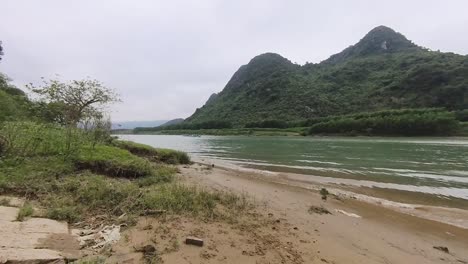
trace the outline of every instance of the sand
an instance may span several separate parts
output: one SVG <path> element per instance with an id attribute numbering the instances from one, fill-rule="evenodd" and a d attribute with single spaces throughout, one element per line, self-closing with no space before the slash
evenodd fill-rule
<path id="1" fill-rule="evenodd" d="M 155 245 L 161 261 L 165 263 L 459 263 L 468 263 L 468 229 L 462 228 L 468 220 L 467 211 L 462 209 L 435 207 L 428 205 L 410 205 L 390 202 L 382 204 L 382 199 L 372 200 L 358 194 L 354 196 L 345 188 L 340 189 L 335 186 L 327 186 L 332 194 L 326 201 L 322 200 L 317 190 L 324 186 L 319 183 L 308 182 L 304 184 L 284 175 L 231 168 L 224 168 L 217 165 L 213 168 L 202 164 L 181 167 L 179 177 L 184 183 L 198 186 L 202 188 L 228 191 L 247 195 L 258 206 L 250 213 L 240 213 L 236 223 L 232 224 L 225 221 L 204 222 L 188 217 L 141 218 L 137 226 L 124 231 L 122 240 L 114 246 L 110 262 L 129 263 L 137 263 L 143 261 L 142 254 L 135 252 L 135 248 L 148 244 Z M 184 241 L 187 236 L 195 236 L 203 239 L 205 243 L 204 247 L 185 245 Z M 331 214 L 320 214 L 308 211 L 311 206 L 327 209 Z M 433 247 L 447 247 L 448 253 Z M 451 216 L 449 221 L 443 221 L 447 216 Z M 430 219 L 432 214 L 438 216 Z"/>

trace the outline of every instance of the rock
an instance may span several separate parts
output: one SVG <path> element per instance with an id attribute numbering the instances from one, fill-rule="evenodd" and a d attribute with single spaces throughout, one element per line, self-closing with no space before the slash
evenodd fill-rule
<path id="1" fill-rule="evenodd" d="M 33 264 L 48 263 L 61 264 L 61 263 L 65 264 L 66 261 L 62 255 L 58 252 L 53 250 L 45 249 L 35 249 L 29 248 L 25 249 L 19 248 L 0 248 L 0 263 L 29 263 Z"/>
<path id="2" fill-rule="evenodd" d="M 1 236 L 0 243 L 0 263 L 67 263 L 68 261 L 75 260 L 80 257 L 79 244 L 75 236 L 70 234 L 67 223 L 43 218 L 31 218 L 23 222 L 16 221 L 16 217 L 18 208 L 0 206 L 0 232 Z"/>
<path id="3" fill-rule="evenodd" d="M 434 246 L 433 248 L 444 252 L 447 253 L 449 253 L 449 251 L 448 247 L 442 246 Z"/>
<path id="4" fill-rule="evenodd" d="M 187 237 L 185 243 L 189 245 L 193 245 L 201 247 L 204 245 L 204 241 L 202 239 L 194 237 Z"/>

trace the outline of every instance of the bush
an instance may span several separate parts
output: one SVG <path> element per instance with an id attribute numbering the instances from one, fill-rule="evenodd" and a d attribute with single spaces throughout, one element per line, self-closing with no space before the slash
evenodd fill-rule
<path id="1" fill-rule="evenodd" d="M 149 158 L 153 161 L 158 161 L 171 164 L 190 164 L 190 157 L 184 152 L 174 150 L 166 149 L 162 149 L 154 148 L 150 146 L 129 141 L 124 141 L 118 140 L 113 142 L 114 145 L 120 148 L 125 149 L 135 155 Z"/>
<path id="2" fill-rule="evenodd" d="M 66 155 L 77 152 L 82 146 L 88 143 L 88 139 L 84 133 L 78 129 L 71 130 L 69 135 L 71 139 L 71 144 L 69 149 L 67 146 L 67 133 L 63 127 L 57 125 L 24 121 L 26 122 L 5 122 L 0 129 L 0 134 L 3 141 L 8 143 L 4 150 L 4 154 L 8 156 L 23 157 L 54 155 Z"/>

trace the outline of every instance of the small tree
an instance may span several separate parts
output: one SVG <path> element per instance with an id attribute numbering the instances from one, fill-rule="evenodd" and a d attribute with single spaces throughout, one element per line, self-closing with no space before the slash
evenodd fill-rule
<path id="1" fill-rule="evenodd" d="M 31 84 L 27 86 L 32 92 L 39 96 L 40 100 L 50 105 L 54 105 L 59 111 L 68 131 L 67 150 L 70 150 L 72 130 L 77 128 L 78 125 L 86 120 L 94 117 L 98 118 L 102 118 L 103 114 L 103 108 L 111 103 L 120 101 L 116 92 L 112 89 L 106 87 L 97 80 L 85 79 L 81 80 L 75 80 L 67 82 L 63 82 L 56 80 L 45 81 L 42 86 L 36 87 Z"/>

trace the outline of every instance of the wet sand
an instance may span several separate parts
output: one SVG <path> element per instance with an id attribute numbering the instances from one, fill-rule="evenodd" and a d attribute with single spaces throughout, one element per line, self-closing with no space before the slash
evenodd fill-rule
<path id="1" fill-rule="evenodd" d="M 205 189 L 213 189 L 246 195 L 258 206 L 250 213 L 240 212 L 235 224 L 224 221 L 204 222 L 194 218 L 181 216 L 165 218 L 141 218 L 137 226 L 127 230 L 122 234 L 124 238 L 114 248 L 110 262 L 127 263 L 143 261 L 141 253 L 135 253 L 134 247 L 150 242 L 156 244 L 161 260 L 165 263 L 347 263 L 468 263 L 468 229 L 439 221 L 424 216 L 437 215 L 441 219 L 451 214 L 452 220 L 458 218 L 462 224 L 468 222 L 467 210 L 420 205 L 408 207 L 404 204 L 391 202 L 385 203 L 383 199 L 372 200 L 361 194 L 353 192 L 350 189 L 310 182 L 305 183 L 297 180 L 292 175 L 223 167 L 217 163 L 213 169 L 210 162 L 206 164 L 198 164 L 180 167 L 179 179 L 185 184 L 195 185 Z M 192 234 L 205 240 L 203 248 L 183 244 L 184 238 Z M 311 206 L 326 208 L 332 214 L 319 214 L 309 211 Z M 322 200 L 318 190 L 325 186 L 331 194 L 326 202 Z M 448 247 L 447 253 L 433 247 Z"/>

